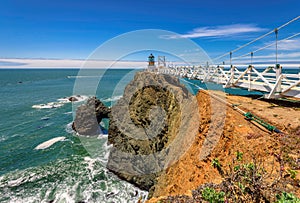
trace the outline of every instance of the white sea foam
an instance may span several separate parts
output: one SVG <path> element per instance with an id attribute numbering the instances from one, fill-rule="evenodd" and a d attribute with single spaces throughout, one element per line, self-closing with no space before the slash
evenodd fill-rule
<path id="1" fill-rule="evenodd" d="M 49 102 L 51 103 L 43 104 L 33 105 L 32 108 L 41 109 L 46 109 L 57 108 L 63 106 L 63 104 L 57 104 L 53 102 Z"/>
<path id="2" fill-rule="evenodd" d="M 110 149 L 114 146 L 112 144 L 108 145 L 107 142 L 108 144 L 107 140 L 104 145 L 105 151 L 106 151 L 105 156 L 104 154 L 102 161 L 101 159 L 102 163 L 104 161 L 106 164 L 107 162 L 109 157 L 110 151 Z"/>
<path id="3" fill-rule="evenodd" d="M 62 103 L 69 103 L 70 102 L 69 98 L 61 98 L 56 100 L 59 102 Z"/>
<path id="4" fill-rule="evenodd" d="M 62 141 L 66 139 L 66 137 L 55 137 L 57 138 L 53 138 L 47 141 L 40 144 L 36 147 L 34 148 L 37 150 L 45 149 L 51 146 L 55 143 L 59 141 Z"/>
<path id="5" fill-rule="evenodd" d="M 106 169 L 103 165 L 99 164 L 98 159 L 94 159 L 89 157 L 84 157 L 80 158 L 75 156 L 70 163 L 70 159 L 59 160 L 50 165 L 48 165 L 41 167 L 35 167 L 24 170 L 20 170 L 6 175 L 0 176 L 0 188 L 4 190 L 0 190 L 0 201 L 3 200 L 9 202 L 47 202 L 52 201 L 55 203 L 64 202 L 68 203 L 81 201 L 86 202 L 137 202 L 140 198 L 144 202 L 147 198 L 147 192 L 143 191 L 124 181 L 120 180 Z M 53 178 L 58 176 L 63 178 L 63 179 L 53 182 Z M 19 191 L 18 195 L 14 192 L 15 188 Z M 27 187 L 27 183 L 32 184 L 32 187 Z"/>
<path id="6" fill-rule="evenodd" d="M 140 196 L 142 199 L 142 201 L 146 201 L 148 193 L 137 188 L 128 183 L 124 182 L 114 183 L 110 180 L 112 180 L 116 178 L 116 176 L 109 173 L 107 169 L 97 166 L 97 162 L 102 160 L 98 158 L 84 157 L 84 160 L 86 164 L 86 168 L 89 172 L 90 179 L 92 180 L 100 173 L 104 173 L 108 180 L 105 181 L 101 180 L 98 183 L 98 185 L 105 185 L 106 190 L 102 190 L 98 189 L 98 190 L 93 189 L 94 191 L 92 192 L 98 192 L 102 194 L 105 194 L 98 200 L 101 200 L 107 202 L 123 202 L 130 197 L 131 199 L 135 199 L 136 201 Z M 94 202 L 92 197 L 91 195 L 92 193 L 87 190 L 85 190 L 84 194 L 86 203 L 87 202 Z M 122 190 L 119 189 L 122 188 Z"/>
<path id="7" fill-rule="evenodd" d="M 108 98 L 101 100 L 104 102 L 111 102 L 116 101 L 122 98 L 122 95 L 117 95 L 119 96 L 114 96 L 110 98 Z"/>
<path id="8" fill-rule="evenodd" d="M 0 137 L 0 142 L 4 141 L 8 138 L 5 137 Z"/>
<path id="9" fill-rule="evenodd" d="M 65 131 L 70 134 L 74 133 L 74 131 L 72 127 L 73 122 L 71 122 L 67 124 L 65 128 Z"/>
<path id="10" fill-rule="evenodd" d="M 77 103 L 78 102 L 82 102 L 88 99 L 90 97 L 83 95 L 73 95 L 75 96 L 60 98 L 56 100 L 58 101 L 54 102 L 50 102 L 45 104 L 41 104 L 33 105 L 32 108 L 41 109 L 49 109 L 62 107 L 63 105 L 67 103 L 71 103 L 73 98 L 74 100 L 73 102 Z"/>
<path id="11" fill-rule="evenodd" d="M 67 76 L 67 78 L 99 78 L 99 76 Z"/>
<path id="12" fill-rule="evenodd" d="M 84 160 L 87 164 L 88 165 L 87 168 L 92 174 L 93 176 L 93 170 L 94 172 L 93 167 L 96 160 L 89 157 L 84 157 Z"/>
<path id="13" fill-rule="evenodd" d="M 40 119 L 42 120 L 49 120 L 51 118 L 47 116 L 45 116 Z"/>
<path id="14" fill-rule="evenodd" d="M 64 192 L 60 194 L 59 193 L 59 197 L 57 202 L 64 202 L 69 203 L 74 202 L 74 197 L 72 197 L 72 192 Z M 74 188 L 73 190 L 75 191 Z"/>
<path id="15" fill-rule="evenodd" d="M 24 182 L 25 179 L 22 177 L 19 178 L 15 180 L 12 180 L 8 181 L 8 185 L 11 187 L 14 187 L 19 185 L 23 182 Z"/>
<path id="16" fill-rule="evenodd" d="M 107 139 L 108 138 L 108 134 L 99 134 L 97 138 L 100 139 Z"/>

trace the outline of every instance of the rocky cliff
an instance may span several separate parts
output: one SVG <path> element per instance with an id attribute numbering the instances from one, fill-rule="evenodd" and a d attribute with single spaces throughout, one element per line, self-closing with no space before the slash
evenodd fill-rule
<path id="1" fill-rule="evenodd" d="M 148 72 L 138 72 L 133 80 L 126 86 L 123 97 L 112 107 L 110 119 L 108 140 L 113 146 L 110 153 L 107 168 L 122 178 L 134 184 L 143 189 L 148 190 L 156 183 L 156 179 L 162 171 L 177 161 L 190 145 L 197 134 L 199 121 L 197 107 L 197 102 L 193 95 L 180 83 L 178 79 L 167 75 L 160 75 Z"/>
<path id="2" fill-rule="evenodd" d="M 276 195 L 281 195 L 281 192 L 288 192 L 300 197 L 300 160 L 300 145 L 299 122 L 300 118 L 299 111 L 299 106 L 293 109 L 282 106 L 276 106 L 276 116 L 271 115 L 273 118 L 260 116 L 265 120 L 268 120 L 273 126 L 280 126 L 284 117 L 286 122 L 289 120 L 290 115 L 294 115 L 293 119 L 298 121 L 298 127 L 292 128 L 290 132 L 285 134 L 270 133 L 260 126 L 246 120 L 243 115 L 234 110 L 229 106 L 223 104 L 211 95 L 217 95 L 224 100 L 234 104 L 238 104 L 240 108 L 247 112 L 251 106 L 251 112 L 257 115 L 265 113 L 271 114 L 271 110 L 275 107 L 273 103 L 258 100 L 240 96 L 229 96 L 217 91 L 211 91 L 208 93 L 204 91 L 199 91 L 197 96 L 200 119 L 199 135 L 198 135 L 189 149 L 177 162 L 161 173 L 155 186 L 155 190 L 152 194 L 152 199 L 146 202 L 152 203 L 161 202 L 206 202 L 210 199 L 205 199 L 203 194 L 204 188 L 213 188 L 218 192 L 222 191 L 227 196 L 225 202 L 277 202 Z M 206 140 L 209 144 L 214 143 L 210 134 L 220 134 L 215 146 L 210 150 L 205 150 Z M 297 171 L 297 176 L 292 178 L 289 174 L 291 170 Z M 255 166 L 253 171 L 239 166 L 251 166 Z M 201 159 L 203 152 L 211 152 L 203 159 Z M 254 170 L 259 178 L 255 181 Z M 289 123 L 293 124 L 290 118 Z M 220 125 L 223 121 L 225 125 Z M 251 174 L 247 174 L 247 169 Z M 241 188 L 246 188 L 241 192 Z M 293 126 L 297 126 L 296 122 Z M 218 163 L 217 167 L 214 163 Z"/>
<path id="3" fill-rule="evenodd" d="M 192 143 L 198 131 L 199 119 L 197 100 L 175 77 L 147 72 L 138 72 L 130 83 L 126 86 L 123 96 L 111 109 L 104 106 L 102 102 L 94 97 L 89 99 L 86 103 L 78 107 L 74 121 L 72 126 L 75 131 L 82 135 L 98 135 L 100 131 L 99 124 L 103 118 L 109 118 L 108 144 L 112 144 L 107 166 L 108 169 L 123 179 L 134 184 L 140 188 L 146 190 L 150 190 L 157 181 L 157 177 L 166 169 L 175 162 L 185 153 Z"/>

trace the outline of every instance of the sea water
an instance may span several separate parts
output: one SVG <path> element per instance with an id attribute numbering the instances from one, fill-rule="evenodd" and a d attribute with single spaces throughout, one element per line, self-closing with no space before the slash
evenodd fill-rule
<path id="1" fill-rule="evenodd" d="M 105 166 L 109 151 L 106 134 L 97 137 L 83 138 L 79 137 L 72 131 L 71 124 L 73 119 L 71 102 L 67 102 L 66 97 L 72 96 L 74 92 L 74 87 L 78 74 L 78 70 L 32 69 L 1 69 L 0 74 L 0 174 L 0 202 L 130 202 L 136 202 L 140 199 L 146 200 L 147 193 L 120 179 L 107 170 Z M 94 94 L 109 106 L 122 96 L 113 94 L 115 87 L 127 74 L 127 83 L 131 80 L 134 74 L 135 70 L 90 70 L 90 76 L 103 75 L 96 93 Z M 47 148 L 38 150 L 35 148 L 40 144 L 57 137 L 64 137 Z M 91 155 L 86 143 L 95 143 L 97 155 Z M 95 77 L 85 78 L 89 80 L 100 79 Z M 49 104 L 61 104 L 57 106 L 46 106 Z M 32 108 L 40 105 L 46 108 Z"/>

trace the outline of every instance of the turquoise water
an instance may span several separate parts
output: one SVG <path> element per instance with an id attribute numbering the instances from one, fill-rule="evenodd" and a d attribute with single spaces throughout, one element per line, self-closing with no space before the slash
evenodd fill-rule
<path id="1" fill-rule="evenodd" d="M 105 167 L 109 150 L 106 143 L 107 134 L 96 138 L 80 138 L 73 133 L 70 125 L 73 119 L 72 114 L 72 103 L 65 103 L 60 108 L 42 109 L 31 108 L 34 105 L 55 102 L 59 99 L 73 95 L 73 90 L 78 70 L 16 70 L 0 70 L 0 144 L 0 202 L 77 202 L 81 201 L 90 202 L 136 202 L 141 196 L 144 200 L 147 194 L 128 183 L 120 180 L 114 175 L 107 171 Z M 123 77 L 133 70 L 109 70 L 104 75 L 97 90 L 96 95 L 110 105 L 119 97 L 112 94 L 115 87 Z M 36 146 L 50 139 L 62 136 L 67 138 L 63 141 L 58 142 L 43 150 L 35 150 Z M 90 70 L 90 76 L 98 75 L 100 70 Z M 89 82 L 97 77 L 86 77 Z M 90 154 L 92 148 L 98 153 Z"/>

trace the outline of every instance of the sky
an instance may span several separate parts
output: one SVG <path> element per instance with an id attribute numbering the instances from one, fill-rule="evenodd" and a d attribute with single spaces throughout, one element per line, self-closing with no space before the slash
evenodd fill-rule
<path id="1" fill-rule="evenodd" d="M 254 0 L 250 1 L 234 0 L 221 1 L 213 0 L 206 1 L 196 0 L 142 0 L 138 1 L 120 0 L 92 1 L 66 0 L 54 1 L 34 0 L 1 0 L 0 13 L 0 59 L 20 58 L 25 59 L 86 59 L 103 43 L 125 33 L 145 29 L 159 29 L 177 33 L 164 36 L 166 40 L 188 39 L 193 41 L 199 46 L 213 59 L 238 47 L 266 33 L 300 15 L 300 0 L 276 0 L 270 1 Z M 278 56 L 282 60 L 300 61 L 300 40 L 297 36 L 279 44 Z M 233 58 L 255 50 L 274 42 L 275 35 L 274 33 L 235 54 Z M 279 40 L 300 32 L 300 19 L 279 31 Z M 274 60 L 275 45 L 267 48 L 259 53 L 255 54 L 256 60 Z M 143 35 L 140 40 L 131 40 L 128 46 L 143 42 Z M 194 51 L 182 48 L 183 55 Z M 220 61 L 228 61 L 228 56 L 217 60 Z M 138 60 L 142 60 L 143 55 L 137 55 Z"/>

